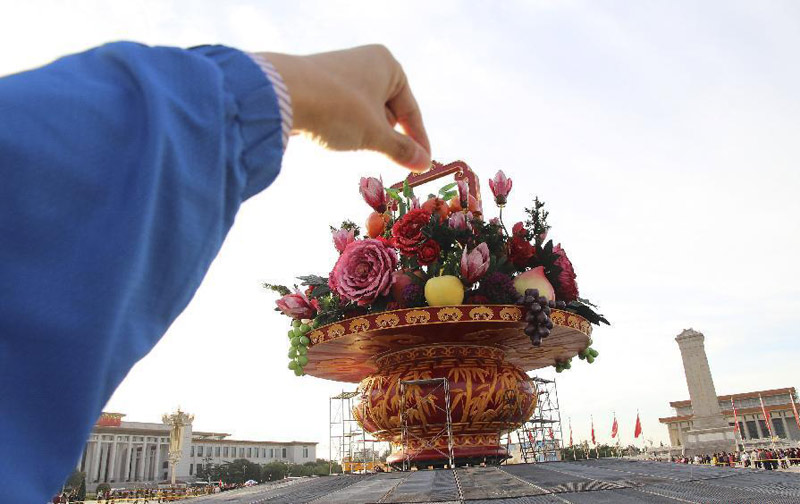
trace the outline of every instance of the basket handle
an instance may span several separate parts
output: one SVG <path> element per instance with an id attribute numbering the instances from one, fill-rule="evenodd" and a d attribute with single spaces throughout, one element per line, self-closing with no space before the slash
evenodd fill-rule
<path id="1" fill-rule="evenodd" d="M 445 165 L 436 161 L 433 161 L 430 169 L 421 173 L 410 173 L 405 180 L 410 187 L 416 187 L 454 173 L 455 181 L 466 180 L 469 194 L 477 200 L 478 204 L 478 209 L 482 207 L 481 202 L 480 187 L 478 178 L 469 166 L 463 161 L 458 160 Z M 390 186 L 394 189 L 402 189 L 403 183 L 402 181 Z"/>

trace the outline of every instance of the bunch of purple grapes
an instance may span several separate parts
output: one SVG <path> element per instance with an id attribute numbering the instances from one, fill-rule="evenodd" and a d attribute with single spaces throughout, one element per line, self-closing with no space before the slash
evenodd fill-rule
<path id="1" fill-rule="evenodd" d="M 549 336 L 553 324 L 550 318 L 551 308 L 547 300 L 544 296 L 540 296 L 538 289 L 526 289 L 522 302 L 527 311 L 525 318 L 527 324 L 524 330 L 525 334 L 529 337 L 533 346 L 540 346 L 542 338 Z"/>

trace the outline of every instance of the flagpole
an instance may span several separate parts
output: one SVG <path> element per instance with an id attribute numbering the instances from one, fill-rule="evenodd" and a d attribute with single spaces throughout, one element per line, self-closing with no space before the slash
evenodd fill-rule
<path id="1" fill-rule="evenodd" d="M 798 415 L 798 412 L 797 407 L 795 403 L 793 394 L 790 391 L 789 396 L 790 394 L 790 399 L 792 406 L 795 420 L 798 427 L 799 430 L 800 428 L 800 415 Z"/>
<path id="2" fill-rule="evenodd" d="M 764 416 L 764 420 L 768 430 L 770 437 L 771 445 L 773 449 L 775 448 L 774 437 L 773 430 L 772 432 L 771 418 L 769 417 L 765 408 L 761 394 L 759 394 L 759 398 L 763 416 Z"/>
<path id="3" fill-rule="evenodd" d="M 738 417 L 733 396 L 731 394 L 731 401 L 734 418 L 734 435 L 739 434 L 739 438 L 744 451 L 744 439 L 741 431 L 739 427 Z M 739 451 L 737 446 L 737 452 Z"/>

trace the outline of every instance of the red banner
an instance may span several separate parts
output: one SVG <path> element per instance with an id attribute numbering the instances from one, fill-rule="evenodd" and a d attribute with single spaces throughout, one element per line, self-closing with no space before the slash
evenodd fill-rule
<path id="1" fill-rule="evenodd" d="M 612 425 L 611 435 L 612 439 L 616 437 L 618 433 L 618 423 L 616 417 L 614 417 Z"/>
<path id="2" fill-rule="evenodd" d="M 642 428 L 638 412 L 637 411 L 636 425 L 635 423 L 634 437 L 637 438 L 642 434 Z"/>

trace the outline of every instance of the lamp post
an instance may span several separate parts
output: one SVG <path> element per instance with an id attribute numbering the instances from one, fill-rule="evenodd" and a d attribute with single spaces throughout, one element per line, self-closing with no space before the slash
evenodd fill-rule
<path id="1" fill-rule="evenodd" d="M 185 427 L 193 422 L 195 416 L 184 413 L 178 407 L 177 411 L 169 415 L 166 414 L 162 416 L 163 423 L 171 427 L 170 432 L 170 438 L 169 453 L 168 457 L 171 468 L 171 484 L 174 486 L 176 482 L 176 466 L 182 457 L 183 435 Z"/>

